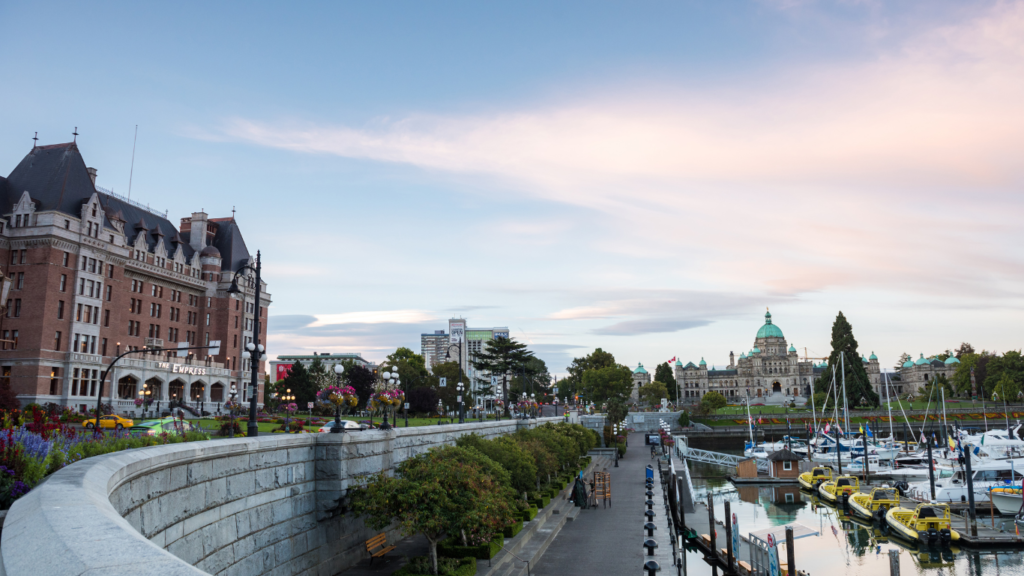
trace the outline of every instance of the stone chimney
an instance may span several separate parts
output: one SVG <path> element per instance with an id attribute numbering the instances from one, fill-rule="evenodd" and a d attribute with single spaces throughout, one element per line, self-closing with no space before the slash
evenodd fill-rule
<path id="1" fill-rule="evenodd" d="M 201 251 L 206 245 L 206 241 L 208 222 L 208 217 L 207 213 L 200 211 L 201 212 L 192 213 L 190 225 L 190 246 L 197 252 Z"/>
<path id="2" fill-rule="evenodd" d="M 95 186 L 96 182 L 97 174 L 97 169 L 92 167 L 87 167 L 87 172 L 89 175 L 93 185 Z"/>

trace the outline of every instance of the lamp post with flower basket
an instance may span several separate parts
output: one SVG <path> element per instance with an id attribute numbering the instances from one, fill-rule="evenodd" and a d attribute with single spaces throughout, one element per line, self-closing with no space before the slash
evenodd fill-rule
<path id="1" fill-rule="evenodd" d="M 320 391 L 317 396 L 321 402 L 333 404 L 335 408 L 335 419 L 333 425 L 330 430 L 331 433 L 340 433 L 344 431 L 341 424 L 340 417 L 343 409 L 355 408 L 358 404 L 358 396 L 353 386 L 341 386 L 341 377 L 343 370 L 343 366 L 339 364 L 334 367 L 338 378 L 338 386 L 330 386 Z"/>
<path id="2" fill-rule="evenodd" d="M 370 402 L 371 409 L 381 409 L 383 413 L 383 422 L 380 427 L 381 430 L 388 430 L 392 427 L 388 422 L 389 411 L 394 419 L 394 412 L 397 408 L 404 400 L 405 396 L 403 391 L 397 387 L 400 385 L 399 374 L 396 367 L 389 371 L 382 372 L 382 379 L 378 390 L 371 395 Z"/>

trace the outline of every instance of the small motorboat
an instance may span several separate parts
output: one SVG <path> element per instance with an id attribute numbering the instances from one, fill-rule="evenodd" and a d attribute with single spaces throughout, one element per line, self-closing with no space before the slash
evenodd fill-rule
<path id="1" fill-rule="evenodd" d="M 843 475 L 834 480 L 821 483 L 818 488 L 819 495 L 827 502 L 833 505 L 840 503 L 845 497 L 847 498 L 858 490 L 859 482 L 857 477 Z"/>
<path id="2" fill-rule="evenodd" d="M 989 496 L 994 506 L 998 509 L 1001 514 L 1008 515 L 1015 515 L 1022 510 L 1022 503 L 1024 503 L 1024 496 L 1020 487 L 1002 486 L 1004 487 L 994 487 L 989 490 Z"/>
<path id="3" fill-rule="evenodd" d="M 801 488 L 807 490 L 815 490 L 821 482 L 832 480 L 832 469 L 825 467 L 815 467 L 809 472 L 804 472 L 798 476 L 798 481 Z"/>
<path id="4" fill-rule="evenodd" d="M 884 515 L 889 509 L 900 505 L 899 496 L 895 488 L 883 487 L 872 489 L 870 493 L 857 493 L 852 495 L 849 500 L 849 507 L 856 516 L 865 519 L 876 519 L 880 521 L 884 520 Z"/>
<path id="5" fill-rule="evenodd" d="M 947 546 L 952 542 L 959 541 L 960 534 L 951 528 L 951 521 L 950 510 L 948 504 L 930 503 L 920 503 L 913 509 L 898 507 L 890 508 L 885 517 L 886 524 L 890 527 L 892 533 L 910 541 L 930 546 Z"/>

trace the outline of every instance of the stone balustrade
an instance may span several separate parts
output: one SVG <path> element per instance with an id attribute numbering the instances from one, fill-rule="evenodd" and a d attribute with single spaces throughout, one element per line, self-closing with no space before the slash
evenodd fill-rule
<path id="1" fill-rule="evenodd" d="M 64 468 L 15 503 L 5 519 L 0 540 L 0 572 L 11 576 L 104 574 L 159 575 L 334 575 L 365 557 L 364 541 L 374 534 L 359 519 L 343 512 L 347 488 L 364 483 L 367 476 L 383 471 L 392 471 L 398 463 L 434 447 L 453 443 L 458 436 L 472 432 L 489 438 L 511 433 L 520 427 L 560 421 L 558 417 L 530 421 L 512 420 L 333 434 L 274 435 L 176 444 L 119 452 L 86 459 Z M 390 529 L 389 540 L 398 536 Z"/>

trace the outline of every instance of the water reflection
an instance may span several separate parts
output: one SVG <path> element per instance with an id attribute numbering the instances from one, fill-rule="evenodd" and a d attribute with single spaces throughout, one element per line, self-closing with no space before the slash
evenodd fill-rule
<path id="1" fill-rule="evenodd" d="M 710 492 L 714 500 L 716 518 L 723 518 L 725 501 L 730 502 L 732 512 L 737 513 L 742 534 L 771 527 L 797 522 L 818 533 L 794 542 L 797 569 L 809 572 L 811 576 L 883 576 L 889 573 L 888 550 L 899 550 L 902 574 L 913 574 L 973 576 L 1024 576 L 1024 555 L 1017 551 L 977 551 L 956 547 L 941 549 L 920 548 L 914 543 L 901 540 L 888 532 L 888 528 L 860 520 L 829 505 L 796 486 L 750 485 L 736 487 L 729 482 L 718 467 L 693 462 L 690 466 L 698 496 L 706 502 L 706 494 Z M 780 554 L 785 555 L 785 548 L 782 544 Z M 740 559 L 750 561 L 744 554 Z"/>

